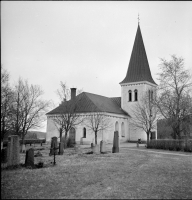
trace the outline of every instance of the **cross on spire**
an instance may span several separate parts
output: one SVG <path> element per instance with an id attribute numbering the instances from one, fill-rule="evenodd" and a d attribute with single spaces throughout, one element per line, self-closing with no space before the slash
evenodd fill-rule
<path id="1" fill-rule="evenodd" d="M 138 13 L 138 25 L 139 23 L 139 19 L 140 21 L 139 15 Z"/>

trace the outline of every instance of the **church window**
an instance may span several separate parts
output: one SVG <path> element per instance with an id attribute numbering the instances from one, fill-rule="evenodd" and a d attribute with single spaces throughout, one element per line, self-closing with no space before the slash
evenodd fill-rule
<path id="1" fill-rule="evenodd" d="M 135 96 L 135 101 L 138 101 L 138 92 L 136 88 L 134 92 Z"/>
<path id="2" fill-rule="evenodd" d="M 128 93 L 129 96 L 128 97 L 129 101 L 132 101 L 132 91 L 130 89 Z"/>
<path id="3" fill-rule="evenodd" d="M 84 126 L 83 131 L 83 138 L 86 138 L 86 128 Z"/>

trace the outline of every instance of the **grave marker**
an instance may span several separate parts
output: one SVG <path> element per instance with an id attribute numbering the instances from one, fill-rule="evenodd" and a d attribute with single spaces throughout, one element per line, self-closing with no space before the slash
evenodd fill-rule
<path id="1" fill-rule="evenodd" d="M 120 132 L 116 131 L 114 133 L 113 145 L 112 149 L 112 153 L 118 153 L 119 151 L 119 133 Z"/>
<path id="2" fill-rule="evenodd" d="M 106 142 L 102 140 L 100 143 L 100 152 L 102 153 L 106 152 Z"/>
<path id="3" fill-rule="evenodd" d="M 8 166 L 20 165 L 18 164 L 20 164 L 20 153 L 19 155 L 20 150 L 19 137 L 18 135 L 13 135 L 9 137 L 8 140 L 8 147 L 7 151 L 8 151 L 7 155 L 9 156 L 7 156 L 8 162 Z"/>
<path id="4" fill-rule="evenodd" d="M 25 167 L 30 167 L 34 168 L 34 149 L 32 148 L 28 149 L 26 152 L 25 163 Z"/>
<path id="5" fill-rule="evenodd" d="M 95 145 L 94 147 L 93 145 L 93 153 L 97 153 L 95 154 L 99 153 L 99 145 Z"/>
<path id="6" fill-rule="evenodd" d="M 50 154 L 49 155 L 51 156 L 51 155 L 54 155 L 55 152 L 56 155 L 58 155 L 58 148 L 57 148 L 57 137 L 52 137 L 52 140 L 51 140 L 51 149 L 50 149 Z M 57 148 L 57 149 L 54 150 L 54 147 Z M 54 152 L 54 151 L 56 151 Z"/>
<path id="7" fill-rule="evenodd" d="M 64 151 L 64 143 L 63 142 L 59 142 L 59 155 L 63 155 Z"/>

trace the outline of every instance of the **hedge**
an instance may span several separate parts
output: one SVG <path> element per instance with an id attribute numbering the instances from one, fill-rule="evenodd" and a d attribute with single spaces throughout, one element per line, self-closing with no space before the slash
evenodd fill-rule
<path id="1" fill-rule="evenodd" d="M 184 139 L 180 140 L 168 139 L 159 139 L 155 140 L 150 140 L 148 143 L 147 148 L 162 149 L 168 150 L 179 151 L 192 152 L 192 139 L 187 139 L 189 140 Z"/>

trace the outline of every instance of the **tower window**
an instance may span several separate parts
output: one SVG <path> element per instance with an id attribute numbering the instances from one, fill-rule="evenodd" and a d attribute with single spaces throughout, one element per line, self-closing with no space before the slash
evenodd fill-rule
<path id="1" fill-rule="evenodd" d="M 86 128 L 84 126 L 83 131 L 83 138 L 86 138 Z"/>
<path id="2" fill-rule="evenodd" d="M 149 97 L 149 102 L 151 99 L 151 91 L 150 90 L 148 91 L 149 95 L 148 93 Z"/>
<path id="3" fill-rule="evenodd" d="M 151 91 L 151 101 L 153 101 L 153 91 Z"/>
<path id="4" fill-rule="evenodd" d="M 136 88 L 134 91 L 135 97 L 135 101 L 138 101 L 138 92 Z"/>
<path id="5" fill-rule="evenodd" d="M 130 90 L 129 89 L 128 96 L 129 101 L 132 101 L 132 91 Z"/>

